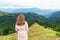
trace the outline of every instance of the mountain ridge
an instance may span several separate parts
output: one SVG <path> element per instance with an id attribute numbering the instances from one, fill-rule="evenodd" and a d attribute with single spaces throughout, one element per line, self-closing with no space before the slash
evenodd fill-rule
<path id="1" fill-rule="evenodd" d="M 42 9 L 38 9 L 38 8 L 13 8 L 12 9 L 11 8 L 9 9 L 8 7 L 6 10 L 5 8 L 0 8 L 0 11 L 2 11 L 2 12 L 9 12 L 9 13 L 18 13 L 18 12 L 24 12 L 24 13 L 27 13 L 27 12 L 33 12 L 39 14 L 39 15 L 44 15 L 45 16 L 46 15 L 47 18 L 47 15 L 49 15 L 51 13 L 56 11 L 59 11 L 57 9 L 44 9 L 43 11 Z M 49 14 L 48 14 L 49 13 Z"/>

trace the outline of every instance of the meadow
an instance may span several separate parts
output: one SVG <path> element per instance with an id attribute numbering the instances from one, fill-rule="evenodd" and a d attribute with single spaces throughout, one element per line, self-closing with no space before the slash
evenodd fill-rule
<path id="1" fill-rule="evenodd" d="M 57 36 L 56 35 L 57 32 L 52 30 L 53 29 L 43 28 L 45 27 L 38 24 L 39 23 L 35 23 L 29 27 L 28 38 L 28 40 L 56 40 Z M 0 40 L 17 40 L 18 37 L 17 34 L 18 36 L 17 32 L 15 33 L 3 36 L 0 36 Z"/>

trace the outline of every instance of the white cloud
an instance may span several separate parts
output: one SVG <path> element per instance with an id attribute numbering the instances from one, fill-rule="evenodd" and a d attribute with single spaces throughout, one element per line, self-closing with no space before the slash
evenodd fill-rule
<path id="1" fill-rule="evenodd" d="M 23 7 L 24 8 L 36 7 L 36 8 L 40 8 L 40 9 L 60 9 L 60 0 L 0 0 L 0 8 L 19 8 L 19 7 Z M 7 6 L 5 3 L 11 4 Z M 4 6 L 3 7 L 1 6 L 3 4 Z M 4 4 L 3 3 L 4 3 Z M 5 5 L 4 5 L 5 4 Z M 5 6 L 6 5 L 6 6 Z"/>

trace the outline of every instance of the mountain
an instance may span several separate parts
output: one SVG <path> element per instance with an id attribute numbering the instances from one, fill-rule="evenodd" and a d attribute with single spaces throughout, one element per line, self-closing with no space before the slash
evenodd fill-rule
<path id="1" fill-rule="evenodd" d="M 14 13 L 25 12 L 23 13 L 31 12 L 38 13 L 36 14 L 42 15 L 47 18 L 49 17 L 52 12 L 59 11 L 56 9 L 44 9 L 44 10 L 36 8 L 0 8 L 0 11 L 5 12 Z"/>
<path id="2" fill-rule="evenodd" d="M 60 11 L 58 11 L 51 13 L 51 15 L 49 17 L 49 19 L 52 18 L 50 19 L 60 17 Z"/>
<path id="3" fill-rule="evenodd" d="M 60 11 L 56 11 L 58 12 L 53 12 L 48 19 L 48 22 L 49 20 L 52 24 L 59 25 L 60 25 Z"/>
<path id="4" fill-rule="evenodd" d="M 60 11 L 58 11 L 51 13 L 51 14 L 48 18 L 47 22 L 49 26 L 50 27 L 54 29 L 52 30 L 59 31 L 60 33 Z"/>
<path id="5" fill-rule="evenodd" d="M 45 11 L 44 9 L 42 13 L 46 15 L 42 15 L 47 18 L 48 18 L 55 12 L 60 11 L 57 9 L 45 9 Z"/>
<path id="6" fill-rule="evenodd" d="M 34 23 L 37 22 L 38 24 L 43 25 L 44 27 L 52 28 L 54 30 L 60 31 L 59 29 L 60 29 L 59 25 L 60 26 L 60 16 L 58 16 L 60 14 L 60 12 L 55 10 L 54 12 L 50 12 L 50 11 L 49 12 L 45 11 L 45 12 L 49 13 L 50 16 L 48 16 L 48 18 L 46 18 L 46 16 L 42 15 L 45 14 L 44 11 L 39 10 L 39 11 L 41 14 L 37 14 L 37 13 L 35 13 L 36 11 L 38 11 L 38 10 L 35 10 L 35 7 L 34 10 L 31 9 L 31 11 L 34 11 L 35 10 L 35 12 L 31 12 L 29 11 L 29 12 L 25 12 L 25 13 L 23 12 L 26 18 L 26 20 L 28 23 L 29 24 L 29 28 Z M 15 29 L 12 29 L 15 28 L 16 18 L 17 18 L 17 16 L 20 14 L 20 12 L 16 12 L 14 11 L 11 13 L 11 11 L 10 12 L 6 12 L 7 10 L 5 12 L 0 11 L 0 29 L 1 31 L 0 31 L 0 35 L 7 35 L 7 34 L 10 34 L 15 32 Z M 50 15 L 50 13 L 52 14 Z M 55 15 L 56 13 L 57 15 Z M 19 9 L 20 10 L 20 9 Z M 25 10 L 24 10 L 25 11 Z M 55 12 L 56 11 L 56 12 Z M 43 12 L 43 13 L 42 12 Z M 58 14 L 57 13 L 58 13 Z"/>
<path id="7" fill-rule="evenodd" d="M 20 13 L 6 13 L 8 12 L 4 13 L 6 12 L 2 12 L 0 13 L 1 17 L 0 15 L 0 30 L 3 30 L 1 31 L 3 32 L 0 31 L 0 35 L 5 35 L 10 34 L 15 32 L 15 29 L 12 28 L 15 28 L 15 25 L 17 17 Z M 46 18 L 42 16 L 32 12 L 27 12 L 29 13 L 24 13 L 24 14 L 29 25 L 30 27 L 34 22 L 38 22 L 42 25 L 45 25 L 46 23 L 47 18 Z M 1 14 L 2 14 L 3 15 L 1 15 Z"/>
<path id="8" fill-rule="evenodd" d="M 29 12 L 40 13 L 40 11 L 43 11 L 37 8 L 6 8 L 8 9 L 4 8 L 0 8 L 0 11 L 5 12 L 14 13 L 19 12 L 17 13 L 22 12 L 26 13 Z"/>

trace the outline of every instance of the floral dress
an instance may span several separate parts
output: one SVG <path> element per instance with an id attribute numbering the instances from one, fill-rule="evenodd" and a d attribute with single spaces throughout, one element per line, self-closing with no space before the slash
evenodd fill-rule
<path id="1" fill-rule="evenodd" d="M 18 25 L 15 26 L 15 29 L 18 33 L 18 40 L 28 40 L 28 24 L 25 20 L 25 24 L 20 26 Z M 18 32 L 18 30 L 19 30 L 19 31 Z"/>

